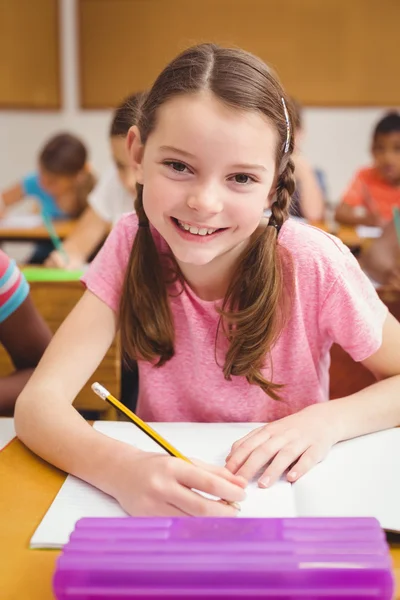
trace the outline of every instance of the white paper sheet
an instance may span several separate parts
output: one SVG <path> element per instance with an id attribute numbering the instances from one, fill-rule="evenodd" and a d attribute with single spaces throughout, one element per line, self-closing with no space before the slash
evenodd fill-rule
<path id="1" fill-rule="evenodd" d="M 381 227 L 376 227 L 360 225 L 355 228 L 357 235 L 361 238 L 369 239 L 378 238 L 382 235 L 382 231 L 383 231 Z"/>
<path id="2" fill-rule="evenodd" d="M 400 531 L 400 427 L 350 440 L 336 445 L 325 460 L 316 466 L 292 487 L 299 516 L 375 516 L 384 529 Z"/>
<path id="3" fill-rule="evenodd" d="M 32 538 L 30 548 L 58 548 L 66 543 L 78 519 L 87 516 L 126 516 L 124 512 L 115 500 L 75 477 L 69 476 Z M 198 458 L 213 464 L 223 464 L 232 443 L 245 435 L 258 425 L 230 424 L 220 424 L 170 423 L 166 424 L 156 423 L 153 427 L 184 454 L 192 458 Z M 247 498 L 242 504 L 241 516 L 259 516 L 284 517 L 295 516 L 294 502 L 290 484 L 285 481 L 280 481 L 270 489 L 261 490 L 254 481 L 247 487 Z M 147 436 L 131 423 L 102 421 L 94 423 L 95 428 L 105 434 L 148 451 L 160 451 L 159 447 Z"/>
<path id="4" fill-rule="evenodd" d="M 43 225 L 43 221 L 40 214 L 28 214 L 26 215 L 11 215 L 4 218 L 0 220 L 0 230 L 5 229 L 29 229 L 37 227 Z"/>
<path id="5" fill-rule="evenodd" d="M 14 419 L 4 417 L 0 417 L 0 451 L 16 436 L 14 425 Z"/>

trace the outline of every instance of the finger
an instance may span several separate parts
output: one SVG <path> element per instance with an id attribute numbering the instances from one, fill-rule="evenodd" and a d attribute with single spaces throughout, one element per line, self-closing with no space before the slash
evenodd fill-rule
<path id="1" fill-rule="evenodd" d="M 206 463 L 197 459 L 193 459 L 192 462 L 199 467 L 217 475 L 224 478 L 229 481 L 236 485 L 238 485 L 243 488 L 246 487 L 248 482 L 242 477 L 234 474 L 225 467 L 221 466 L 213 465 Z"/>
<path id="2" fill-rule="evenodd" d="M 315 447 L 309 447 L 302 455 L 296 463 L 292 467 L 287 475 L 287 479 L 292 482 L 296 481 L 306 473 L 314 466 L 324 458 L 324 453 L 320 453 L 315 450 Z"/>
<path id="3" fill-rule="evenodd" d="M 215 517 L 236 517 L 239 511 L 234 507 L 223 502 L 207 498 L 195 491 L 186 488 L 182 486 L 178 486 L 172 496 L 170 496 L 170 502 L 177 510 L 181 510 L 184 514 L 192 516 Z"/>
<path id="4" fill-rule="evenodd" d="M 218 475 L 200 467 L 186 463 L 182 464 L 176 475 L 177 481 L 188 488 L 192 488 L 211 495 L 215 497 L 221 498 L 230 502 L 238 502 L 243 501 L 246 495 L 243 487 L 237 485 Z"/>
<path id="5" fill-rule="evenodd" d="M 264 442 L 253 451 L 237 472 L 237 474 L 242 476 L 249 480 L 253 479 L 261 469 L 263 469 L 289 441 L 282 436 L 276 436 L 265 442 Z"/>
<path id="6" fill-rule="evenodd" d="M 230 457 L 225 466 L 233 473 L 245 476 L 240 470 L 249 458 L 250 456 L 256 449 L 269 441 L 271 436 L 265 429 L 263 431 L 259 431 L 257 434 L 243 442 Z"/>
<path id="7" fill-rule="evenodd" d="M 259 486 L 264 488 L 269 487 L 274 484 L 287 469 L 306 451 L 308 446 L 303 444 L 288 444 L 281 449 L 277 454 L 258 481 Z"/>
<path id="8" fill-rule="evenodd" d="M 236 451 L 242 444 L 253 436 L 257 434 L 266 427 L 263 425 L 253 430 L 246 435 L 235 442 L 234 442 L 228 455 L 226 458 L 226 463 L 234 451 Z"/>

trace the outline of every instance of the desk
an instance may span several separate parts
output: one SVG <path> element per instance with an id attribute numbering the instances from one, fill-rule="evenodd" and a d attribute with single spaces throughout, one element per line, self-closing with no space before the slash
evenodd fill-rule
<path id="1" fill-rule="evenodd" d="M 26 227 L 20 227 L 0 228 L 0 242 L 30 242 L 45 241 L 50 239 L 47 229 L 43 225 L 39 225 L 30 228 Z M 69 236 L 72 232 L 77 222 L 76 220 L 68 220 L 64 221 L 54 221 L 53 223 L 55 230 L 60 238 L 63 239 Z"/>
<path id="2" fill-rule="evenodd" d="M 0 454 L 0 480 L 2 484 L 0 498 L 0 533 L 1 541 L 0 550 L 1 554 L 0 567 L 0 596 L 2 600 L 52 600 L 51 583 L 58 551 L 50 550 L 29 550 L 29 540 L 58 491 L 65 478 L 65 474 L 49 465 L 31 453 L 15 438 Z M 391 554 L 393 558 L 397 588 L 396 600 L 400 600 L 400 544 L 391 546 Z"/>
<path id="3" fill-rule="evenodd" d="M 347 246 L 351 248 L 359 248 L 366 249 L 370 245 L 374 238 L 361 238 L 356 231 L 356 228 L 353 226 L 346 226 L 337 224 L 337 229 L 334 231 L 330 231 L 329 225 L 326 222 L 320 221 L 316 222 L 311 222 L 310 224 L 315 227 L 327 232 L 331 233 L 337 237 Z"/>

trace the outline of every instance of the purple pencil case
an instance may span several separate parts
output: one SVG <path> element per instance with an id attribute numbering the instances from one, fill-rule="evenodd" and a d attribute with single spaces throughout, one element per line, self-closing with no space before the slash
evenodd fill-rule
<path id="1" fill-rule="evenodd" d="M 389 551 L 385 536 L 378 522 L 372 518 L 283 518 L 279 519 L 159 518 L 84 518 L 77 523 L 76 527 L 58 560 L 53 582 L 55 595 L 58 600 L 81 600 L 176 599 L 193 598 L 197 600 L 260 599 L 264 598 L 282 600 L 362 599 L 391 600 L 394 593 L 394 582 Z"/>

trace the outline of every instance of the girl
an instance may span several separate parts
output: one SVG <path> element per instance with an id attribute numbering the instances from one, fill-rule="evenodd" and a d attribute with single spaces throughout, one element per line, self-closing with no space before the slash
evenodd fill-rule
<path id="1" fill-rule="evenodd" d="M 245 482 L 263 467 L 260 485 L 269 486 L 291 465 L 287 477 L 293 482 L 325 456 L 333 444 L 344 439 L 397 425 L 400 421 L 400 327 L 381 302 L 350 252 L 335 237 L 287 218 L 293 190 L 293 120 L 285 91 L 263 62 L 246 52 L 205 44 L 184 51 L 159 75 L 142 107 L 137 124 L 128 133 L 128 145 L 138 184 L 135 214 L 125 215 L 116 225 L 85 278 L 87 292 L 60 329 L 17 404 L 16 425 L 18 436 L 40 456 L 113 495 L 129 514 L 141 515 L 234 515 L 234 507 L 200 496 L 193 488 L 233 502 L 243 500 Z M 234 444 L 225 468 L 192 465 L 164 455 L 146 453 L 109 438 L 92 429 L 70 405 L 101 360 L 119 328 L 126 360 L 139 359 L 140 388 L 137 412 L 146 421 L 225 421 L 270 422 Z M 375 373 L 380 382 L 352 396 L 328 402 L 329 349 L 335 341 Z M 270 221 L 263 220 L 264 209 L 271 204 Z"/>
<path id="2" fill-rule="evenodd" d="M 128 97 L 115 111 L 110 130 L 110 144 L 114 164 L 106 171 L 93 191 L 88 198 L 88 206 L 70 237 L 64 241 L 63 246 L 68 258 L 68 264 L 66 264 L 65 256 L 56 250 L 51 253 L 46 262 L 46 266 L 62 268 L 78 268 L 88 261 L 104 239 L 111 226 L 121 217 L 124 212 L 130 212 L 133 208 L 134 199 L 136 194 L 136 183 L 126 146 L 126 137 L 130 128 L 136 121 L 138 106 L 145 96 L 142 92 Z"/>

